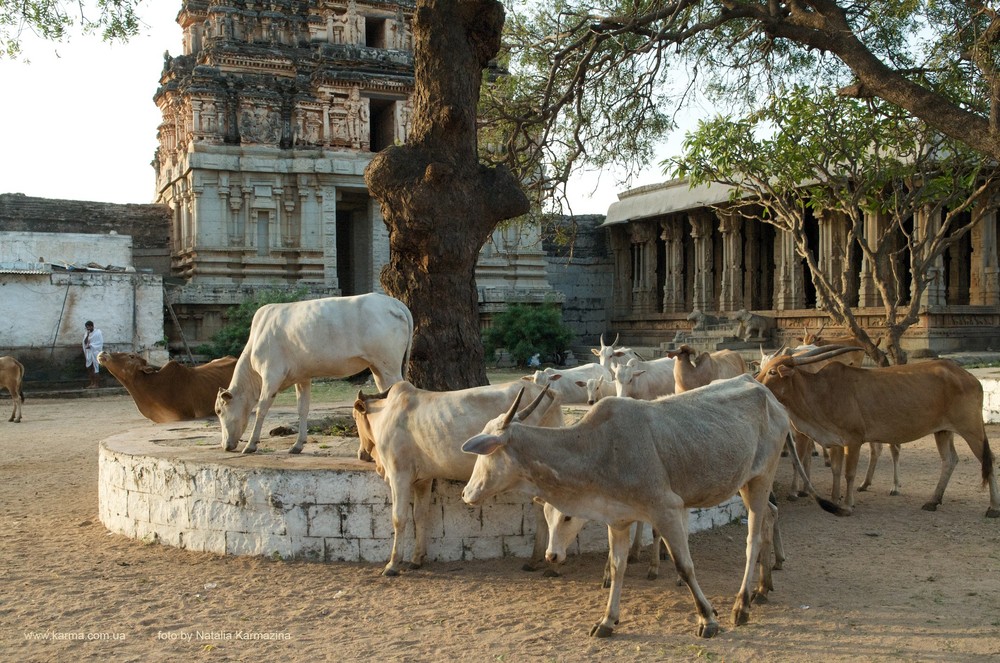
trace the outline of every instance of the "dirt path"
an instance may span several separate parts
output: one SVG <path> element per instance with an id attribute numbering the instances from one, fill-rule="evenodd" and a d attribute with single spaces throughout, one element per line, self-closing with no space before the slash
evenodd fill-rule
<path id="1" fill-rule="evenodd" d="M 75 400 L 28 400 L 21 425 L 5 422 L 10 401 L 0 400 L 0 631 L 0 661 L 330 660 L 459 661 L 702 660 L 729 661 L 978 661 L 1000 658 L 1000 521 L 984 519 L 988 494 L 979 488 L 977 465 L 964 443 L 957 444 L 960 460 L 940 509 L 933 514 L 919 509 L 936 483 L 939 460 L 931 437 L 904 446 L 902 456 L 903 496 L 888 497 L 891 472 L 887 453 L 876 475 L 875 492 L 860 495 L 855 515 L 844 520 L 827 515 L 810 502 L 780 502 L 787 560 L 769 604 L 754 607 L 748 626 L 733 629 L 727 620 L 743 567 L 745 527 L 733 525 L 692 536 L 691 547 L 700 583 L 720 614 L 723 631 L 711 641 L 695 637 L 692 600 L 667 571 L 658 581 L 646 581 L 643 564 L 631 565 L 623 594 L 622 624 L 610 640 L 589 639 L 586 632 L 601 614 L 608 595 L 600 586 L 602 555 L 570 559 L 560 579 L 521 572 L 519 560 L 435 563 L 397 578 L 380 577 L 381 564 L 317 564 L 215 556 L 142 543 L 107 533 L 97 518 L 97 444 L 103 437 L 146 424 L 127 395 Z M 821 466 L 814 471 L 820 491 L 829 491 L 829 471 Z M 783 461 L 777 487 L 783 497 L 791 471 Z M 1000 451 L 1000 426 L 989 427 L 994 449 Z"/>

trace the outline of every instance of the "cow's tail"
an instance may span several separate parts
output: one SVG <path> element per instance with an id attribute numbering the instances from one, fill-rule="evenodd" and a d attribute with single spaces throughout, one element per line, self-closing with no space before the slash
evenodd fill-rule
<path id="1" fill-rule="evenodd" d="M 844 508 L 827 499 L 820 497 L 817 493 L 805 471 L 796 451 L 792 433 L 789 431 L 786 436 L 786 442 L 795 470 L 803 481 L 804 489 L 814 498 L 817 503 L 823 510 L 838 516 L 849 516 L 851 511 Z"/>
<path id="2" fill-rule="evenodd" d="M 982 483 L 984 487 L 988 485 L 989 481 L 993 474 L 994 470 L 994 458 L 988 439 L 984 435 L 983 442 L 982 457 L 981 461 Z"/>
<path id="3" fill-rule="evenodd" d="M 412 314 L 404 304 L 403 306 L 405 313 L 404 317 L 408 326 L 408 331 L 407 342 L 402 361 L 400 374 L 404 380 L 408 380 L 408 370 L 412 349 L 414 330 L 415 325 Z"/>

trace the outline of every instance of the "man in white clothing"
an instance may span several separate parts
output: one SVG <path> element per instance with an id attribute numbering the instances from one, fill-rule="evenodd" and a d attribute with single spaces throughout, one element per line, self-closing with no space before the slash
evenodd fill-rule
<path id="1" fill-rule="evenodd" d="M 99 388 L 99 364 L 97 357 L 103 348 L 103 336 L 101 330 L 95 329 L 93 321 L 88 321 L 85 323 L 86 333 L 82 344 L 85 357 L 85 363 L 88 370 L 89 382 L 86 388 Z"/>

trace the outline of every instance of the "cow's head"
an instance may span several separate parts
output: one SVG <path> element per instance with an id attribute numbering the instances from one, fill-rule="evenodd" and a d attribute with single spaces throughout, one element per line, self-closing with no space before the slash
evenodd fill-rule
<path id="1" fill-rule="evenodd" d="M 372 420 L 381 411 L 390 390 L 376 394 L 368 395 L 359 390 L 352 412 L 359 436 L 359 443 L 358 458 L 363 461 L 375 463 L 377 472 L 384 477 L 384 468 L 377 458 L 376 443 L 376 437 Z"/>
<path id="2" fill-rule="evenodd" d="M 820 346 L 790 355 L 786 354 L 777 355 L 762 365 L 756 376 L 757 380 L 766 386 L 783 402 L 782 398 L 789 390 L 796 389 L 791 383 L 792 378 L 805 372 L 796 370 L 801 366 L 828 361 L 833 358 L 849 352 L 854 352 L 860 349 L 854 346 Z"/>
<path id="3" fill-rule="evenodd" d="M 102 350 L 98 355 L 97 360 L 99 364 L 105 368 L 117 378 L 132 377 L 139 374 L 146 374 L 156 372 L 158 368 L 150 365 L 143 357 L 133 352 L 110 353 Z"/>
<path id="4" fill-rule="evenodd" d="M 549 503 L 543 503 L 543 511 L 548 531 L 548 541 L 545 554 L 546 560 L 551 563 L 561 563 L 565 561 L 569 547 L 587 522 L 585 518 L 568 516 Z"/>
<path id="5" fill-rule="evenodd" d="M 600 339 L 600 349 L 591 348 L 591 352 L 598 357 L 598 363 L 605 368 L 610 368 L 613 358 L 617 355 L 614 347 L 617 343 L 620 335 L 616 335 L 615 340 L 609 345 L 605 345 L 602 332 Z"/>
<path id="6" fill-rule="evenodd" d="M 613 367 L 613 374 L 615 383 L 616 393 L 617 397 L 630 397 L 635 391 L 635 379 L 645 373 L 645 370 L 638 368 L 638 360 L 633 358 L 629 360 L 626 364 L 620 364 Z"/>
<path id="7" fill-rule="evenodd" d="M 521 481 L 521 476 L 506 452 L 505 447 L 509 439 L 511 424 L 518 423 L 528 418 L 547 395 L 548 389 L 543 389 L 532 403 L 519 412 L 517 410 L 524 393 L 524 388 L 521 388 L 507 412 L 488 422 L 481 433 L 467 440 L 462 447 L 463 452 L 478 454 L 472 475 L 463 491 L 463 500 L 470 505 L 477 505 L 490 496 L 516 488 Z"/>
<path id="8" fill-rule="evenodd" d="M 251 407 L 249 399 L 238 397 L 231 389 L 220 388 L 217 395 L 214 410 L 219 419 L 222 432 L 222 445 L 225 451 L 235 451 L 240 441 L 240 437 L 245 429 L 250 415 Z"/>
<path id="9" fill-rule="evenodd" d="M 578 380 L 574 383 L 579 387 L 586 389 L 587 393 L 587 404 L 592 405 L 602 398 L 602 388 L 605 382 L 604 376 L 600 376 L 596 378 L 590 378 L 586 381 Z"/>

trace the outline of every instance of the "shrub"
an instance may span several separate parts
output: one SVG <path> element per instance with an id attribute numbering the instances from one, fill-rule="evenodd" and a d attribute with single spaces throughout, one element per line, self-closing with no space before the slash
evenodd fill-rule
<path id="1" fill-rule="evenodd" d="M 539 305 L 513 304 L 505 311 L 494 316 L 492 326 L 483 332 L 482 338 L 487 358 L 495 359 L 496 351 L 501 348 L 506 349 L 514 361 L 519 365 L 525 365 L 531 356 L 538 353 L 543 361 L 561 362 L 563 353 L 567 348 L 574 335 L 571 329 L 562 322 L 561 311 L 557 305 L 548 303 Z"/>
<path id="2" fill-rule="evenodd" d="M 211 358 L 217 358 L 229 355 L 238 357 L 248 342 L 251 324 L 254 315 L 258 309 L 267 304 L 292 302 L 301 300 L 307 292 L 303 287 L 292 292 L 282 291 L 262 291 L 254 294 L 252 298 L 228 309 L 226 317 L 227 323 L 217 332 L 213 335 L 210 343 L 199 346 L 195 351 Z"/>

